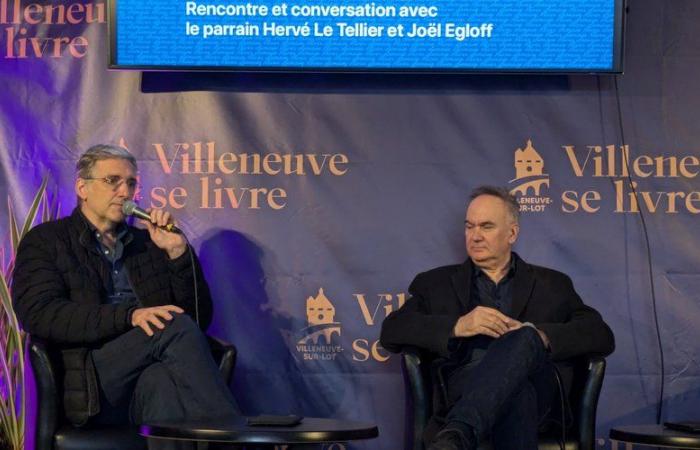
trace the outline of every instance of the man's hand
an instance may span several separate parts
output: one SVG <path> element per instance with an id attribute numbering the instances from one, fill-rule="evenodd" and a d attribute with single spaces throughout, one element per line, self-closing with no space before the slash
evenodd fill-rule
<path id="1" fill-rule="evenodd" d="M 187 244 L 185 238 L 181 234 L 169 232 L 159 227 L 161 227 L 174 222 L 170 213 L 164 210 L 148 208 L 147 212 L 151 215 L 151 221 L 141 220 L 148 230 L 151 238 L 155 245 L 167 252 L 170 259 L 175 259 L 183 254 L 187 248 Z"/>
<path id="2" fill-rule="evenodd" d="M 153 336 L 154 332 L 150 326 L 154 326 L 159 329 L 164 329 L 165 325 L 161 319 L 168 321 L 172 320 L 174 316 L 170 313 L 184 313 L 183 309 L 174 305 L 163 305 L 165 306 L 160 306 L 144 308 L 139 308 L 134 310 L 131 317 L 131 322 L 132 326 L 141 328 L 149 336 Z"/>
<path id="3" fill-rule="evenodd" d="M 478 306 L 467 314 L 461 316 L 455 325 L 453 331 L 455 337 L 469 337 L 481 334 L 497 338 L 510 331 L 517 321 L 508 317 L 496 309 L 480 306 Z"/>

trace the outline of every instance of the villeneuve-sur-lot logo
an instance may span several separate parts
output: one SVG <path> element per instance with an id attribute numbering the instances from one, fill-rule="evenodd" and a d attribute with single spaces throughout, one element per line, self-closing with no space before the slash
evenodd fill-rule
<path id="1" fill-rule="evenodd" d="M 515 195 L 519 203 L 521 212 L 542 212 L 552 203 L 552 199 L 546 195 L 546 191 L 549 187 L 550 182 L 549 175 L 545 173 L 544 160 L 534 147 L 532 141 L 528 140 L 525 149 L 518 148 L 515 152 L 514 156 L 515 178 L 509 181 L 511 188 L 510 193 Z"/>
<path id="2" fill-rule="evenodd" d="M 299 334 L 300 336 L 296 344 L 297 352 L 303 355 L 304 360 L 335 360 L 337 355 L 344 350 L 341 345 L 334 343 L 334 336 L 340 337 L 341 331 L 341 324 L 335 320 L 335 308 L 330 299 L 328 299 L 324 293 L 323 288 L 319 288 L 317 295 L 315 297 L 309 296 L 306 301 L 306 307 L 307 327 L 301 330 Z"/>
<path id="3" fill-rule="evenodd" d="M 293 344 L 296 351 L 306 361 L 334 361 L 345 351 L 344 342 L 349 349 L 348 359 L 358 363 L 386 363 L 391 357 L 379 342 L 379 333 L 382 320 L 406 302 L 406 292 L 394 293 L 385 292 L 372 295 L 365 293 L 353 293 L 350 298 L 336 299 L 322 287 L 306 298 L 306 320 L 307 326 L 297 331 L 294 335 Z M 348 305 L 356 305 L 355 312 L 348 320 L 353 320 L 353 336 L 344 335 L 341 341 L 341 324 L 338 319 L 335 304 L 335 300 L 340 301 L 344 300 L 345 314 L 354 309 Z"/>
<path id="4" fill-rule="evenodd" d="M 700 175 L 700 158 L 696 152 L 683 154 L 678 152 L 662 154 L 641 151 L 633 152 L 629 145 L 581 145 L 565 144 L 558 147 L 559 153 L 554 156 L 547 154 L 548 158 L 559 157 L 554 165 L 562 192 L 553 194 L 560 199 L 554 207 L 567 214 L 581 213 L 594 214 L 603 212 L 622 213 L 700 214 L 700 190 L 688 190 Z M 554 203 L 550 195 L 550 178 L 543 158 L 529 139 L 524 149 L 518 148 L 514 154 L 515 178 L 509 181 L 511 193 L 517 197 L 521 212 L 543 212 Z M 589 185 L 580 190 L 582 180 L 590 180 Z M 571 184 L 576 178 L 579 188 L 572 189 Z M 665 189 L 660 191 L 652 182 Z"/>

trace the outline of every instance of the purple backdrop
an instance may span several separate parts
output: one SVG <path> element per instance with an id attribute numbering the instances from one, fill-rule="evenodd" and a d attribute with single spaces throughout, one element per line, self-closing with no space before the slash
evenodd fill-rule
<path id="1" fill-rule="evenodd" d="M 526 207 L 517 251 L 529 261 L 570 273 L 581 296 L 604 315 L 617 337 L 617 350 L 610 358 L 598 414 L 599 445 L 606 446 L 610 426 L 654 421 L 660 382 L 660 361 L 652 314 L 649 263 L 638 210 L 642 211 L 648 227 L 653 278 L 666 366 L 663 419 L 698 418 L 699 385 L 700 253 L 696 229 L 700 204 L 700 133 L 695 120 L 700 98 L 695 75 L 700 68 L 700 5 L 693 1 L 631 0 L 626 41 L 626 74 L 617 78 L 621 107 L 618 111 L 613 76 L 469 76 L 419 79 L 367 77 L 216 75 L 151 75 L 141 85 L 141 73 L 107 71 L 107 31 L 102 2 L 53 2 L 84 11 L 69 21 L 36 13 L 29 22 L 23 15 L 30 3 L 0 0 L 0 198 L 8 197 L 23 215 L 44 175 L 50 176 L 49 191 L 60 199 L 64 215 L 74 207 L 73 161 L 89 145 L 106 142 L 125 145 L 140 159 L 142 205 L 167 206 L 175 214 L 197 247 L 214 294 L 216 313 L 211 333 L 236 343 L 241 352 L 232 389 L 247 413 L 292 413 L 374 421 L 381 427 L 378 440 L 324 448 L 395 449 L 404 447 L 404 403 L 399 361 L 376 344 L 382 319 L 405 300 L 407 286 L 416 272 L 464 260 L 462 221 L 468 190 L 482 183 L 510 185 Z M 625 183 L 622 157 L 627 154 L 640 197 L 636 207 Z M 7 212 L 2 208 L 0 224 L 1 245 L 8 247 Z M 307 315 L 307 305 L 333 309 L 326 317 Z"/>

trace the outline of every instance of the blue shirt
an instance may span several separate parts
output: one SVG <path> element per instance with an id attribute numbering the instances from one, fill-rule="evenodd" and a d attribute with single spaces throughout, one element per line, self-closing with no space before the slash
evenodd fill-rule
<path id="1" fill-rule="evenodd" d="M 116 238 L 114 250 L 102 243 L 102 234 L 97 230 L 93 228 L 93 234 L 95 238 L 97 249 L 110 266 L 110 279 L 107 288 L 108 296 L 104 303 L 113 303 L 132 302 L 136 301 L 136 296 L 129 281 L 127 271 L 124 265 L 123 255 L 125 246 L 129 244 L 133 238 L 125 224 L 120 224 L 116 230 Z"/>

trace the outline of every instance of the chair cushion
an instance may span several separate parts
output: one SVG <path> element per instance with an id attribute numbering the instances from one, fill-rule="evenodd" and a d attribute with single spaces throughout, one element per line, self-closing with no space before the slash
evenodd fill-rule
<path id="1" fill-rule="evenodd" d="M 92 426 L 88 428 L 75 428 L 71 426 L 64 426 L 57 431 L 55 435 L 55 450 L 147 450 L 147 443 L 146 439 L 138 434 L 138 427 L 112 426 Z"/>

